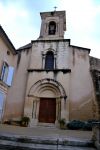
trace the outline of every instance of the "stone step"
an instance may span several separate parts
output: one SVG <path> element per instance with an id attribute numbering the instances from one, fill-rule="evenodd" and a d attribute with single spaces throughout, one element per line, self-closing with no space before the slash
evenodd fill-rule
<path id="1" fill-rule="evenodd" d="M 34 149 L 39 150 L 69 150 L 73 147 L 75 148 L 72 150 L 86 150 L 84 149 L 89 150 L 94 150 L 92 141 L 86 141 L 88 140 L 84 141 L 78 140 L 65 138 L 53 137 L 54 138 L 50 137 L 33 137 L 17 135 L 6 135 L 8 134 L 4 135 L 5 134 L 1 135 L 0 136 L 0 149 L 11 150 L 11 149 L 14 150 L 18 150 L 16 149 L 23 150 L 25 149 L 30 150 L 36 150 Z"/>
<path id="2" fill-rule="evenodd" d="M 14 142 L 8 141 L 0 140 L 0 150 L 26 150 L 24 149 L 31 150 L 97 150 L 95 148 L 91 147 L 85 147 L 71 146 L 57 145 L 42 144 L 35 144 L 23 143 L 23 144 L 19 142 L 16 142 L 12 141 Z"/>

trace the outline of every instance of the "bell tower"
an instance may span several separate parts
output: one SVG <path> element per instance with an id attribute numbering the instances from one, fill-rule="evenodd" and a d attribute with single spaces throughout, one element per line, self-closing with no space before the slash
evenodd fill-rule
<path id="1" fill-rule="evenodd" d="M 40 13 L 41 19 L 41 23 L 40 38 L 39 36 L 38 40 L 48 40 L 59 39 L 63 39 L 64 37 L 64 31 L 66 31 L 66 16 L 65 11 L 54 11 L 50 12 L 44 12 Z"/>

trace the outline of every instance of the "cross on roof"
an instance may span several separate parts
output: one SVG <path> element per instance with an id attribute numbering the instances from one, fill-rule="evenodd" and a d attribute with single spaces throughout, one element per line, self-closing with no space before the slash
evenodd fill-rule
<path id="1" fill-rule="evenodd" d="M 53 11 L 56 11 L 57 7 L 55 5 L 54 9 L 56 10 Z"/>

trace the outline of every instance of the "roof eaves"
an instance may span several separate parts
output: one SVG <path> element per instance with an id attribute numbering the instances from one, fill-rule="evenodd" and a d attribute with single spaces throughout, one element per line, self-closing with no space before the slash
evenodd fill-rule
<path id="1" fill-rule="evenodd" d="M 16 54 L 17 53 L 15 48 L 11 41 L 10 40 L 6 33 L 3 29 L 1 25 L 0 26 L 0 35 L 3 39 L 12 52 L 14 54 Z"/>
<path id="2" fill-rule="evenodd" d="M 30 44 L 27 44 L 17 49 L 17 51 L 25 50 L 26 49 L 30 49 L 32 47 L 32 43 L 28 43 Z"/>
<path id="3" fill-rule="evenodd" d="M 69 45 L 70 47 L 80 49 L 88 51 L 90 54 L 91 49 L 83 47 L 71 45 Z"/>

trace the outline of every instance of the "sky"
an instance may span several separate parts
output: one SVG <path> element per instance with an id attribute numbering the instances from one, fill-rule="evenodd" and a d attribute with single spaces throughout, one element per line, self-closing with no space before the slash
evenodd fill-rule
<path id="1" fill-rule="evenodd" d="M 31 42 L 31 40 L 36 40 L 39 36 L 41 23 L 40 12 L 53 11 L 54 11 L 54 6 L 57 6 L 57 11 L 65 10 L 66 12 L 66 24 L 67 30 L 65 34 L 65 39 L 71 39 L 71 45 L 79 46 L 88 48 L 92 49 L 90 55 L 95 57 L 100 58 L 100 7 L 100 0 L 0 0 L 0 23 L 3 28 L 15 47 L 16 48 L 18 48 L 22 46 Z"/>

